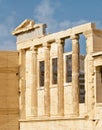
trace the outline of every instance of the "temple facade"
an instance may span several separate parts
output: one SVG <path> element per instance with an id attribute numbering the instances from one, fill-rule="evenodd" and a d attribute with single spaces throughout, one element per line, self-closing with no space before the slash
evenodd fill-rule
<path id="1" fill-rule="evenodd" d="M 61 31 L 56 33 L 50 34 L 46 34 L 46 24 L 37 24 L 32 20 L 25 20 L 11 33 L 16 36 L 17 40 L 17 52 L 11 52 L 11 55 L 15 56 L 14 59 L 10 58 L 7 62 L 2 64 L 7 64 L 7 71 L 0 69 L 0 74 L 6 72 L 9 78 L 12 72 L 14 75 L 14 85 L 13 81 L 7 82 L 12 84 L 7 86 L 12 90 L 11 95 L 13 95 L 12 102 L 8 102 L 8 106 L 6 102 L 7 111 L 10 105 L 13 111 L 8 112 L 9 116 L 13 115 L 13 119 L 15 120 L 15 126 L 13 122 L 12 122 L 10 127 L 10 123 L 6 123 L 9 127 L 3 129 L 3 126 L 0 130 L 18 130 L 102 130 L 102 30 L 97 29 L 94 23 L 89 23 L 78 26 Z M 85 50 L 86 52 L 84 56 L 80 52 L 80 47 L 83 42 L 80 43 L 80 38 L 82 35 L 85 39 Z M 8 67 L 8 61 L 11 65 L 13 67 Z M 3 84 L 0 84 L 1 89 L 3 89 Z M 1 117 L 5 120 L 5 115 Z M 7 97 L 11 97 L 7 93 Z M 1 57 L 3 56 L 0 52 Z M 3 78 L 5 79 L 7 75 Z M 5 85 L 6 90 L 7 85 Z M 3 100 L 5 98 L 3 95 Z M 8 55 L 5 56 L 8 57 Z"/>

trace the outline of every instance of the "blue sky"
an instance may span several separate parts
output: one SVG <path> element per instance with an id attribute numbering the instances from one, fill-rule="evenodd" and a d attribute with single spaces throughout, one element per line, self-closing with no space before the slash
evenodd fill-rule
<path id="1" fill-rule="evenodd" d="M 26 19 L 31 19 L 35 20 L 36 23 L 47 23 L 48 27 L 47 31 L 50 33 L 62 30 L 67 29 L 70 27 L 88 22 L 95 22 L 98 28 L 102 28 L 102 0 L 0 0 L 0 49 L 3 50 L 16 50 L 16 37 L 12 36 L 11 33 L 18 25 Z"/>

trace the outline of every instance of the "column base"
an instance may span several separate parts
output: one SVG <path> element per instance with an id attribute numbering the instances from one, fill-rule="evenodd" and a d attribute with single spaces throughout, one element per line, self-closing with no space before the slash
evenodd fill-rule
<path id="1" fill-rule="evenodd" d="M 70 116 L 73 117 L 78 117 L 79 115 L 79 113 L 71 113 Z"/>

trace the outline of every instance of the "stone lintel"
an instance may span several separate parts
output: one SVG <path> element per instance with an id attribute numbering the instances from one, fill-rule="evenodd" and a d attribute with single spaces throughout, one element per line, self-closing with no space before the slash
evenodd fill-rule
<path id="1" fill-rule="evenodd" d="M 92 22 L 84 24 L 83 24 L 72 28 L 72 34 L 81 34 L 86 31 L 93 29 L 96 29 L 96 27 L 95 23 L 90 23 Z"/>

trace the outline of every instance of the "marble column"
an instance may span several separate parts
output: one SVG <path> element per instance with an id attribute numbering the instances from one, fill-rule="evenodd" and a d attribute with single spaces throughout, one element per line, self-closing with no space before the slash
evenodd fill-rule
<path id="1" fill-rule="evenodd" d="M 94 46 L 95 36 L 92 29 L 88 31 L 86 31 L 83 33 L 86 39 L 86 53 L 87 51 L 85 58 L 85 91 L 86 89 L 85 96 L 85 103 L 88 115 L 92 118 L 94 118 L 95 104 L 96 98 L 95 100 L 94 90 L 95 92 L 94 87 L 95 89 L 94 84 L 94 60 L 92 56 L 93 48 Z"/>
<path id="2" fill-rule="evenodd" d="M 71 35 L 72 43 L 72 114 L 74 115 L 78 115 L 79 113 L 79 69 L 80 65 L 79 54 L 79 36 L 77 35 L 73 35 L 72 37 Z"/>
<path id="3" fill-rule="evenodd" d="M 35 46 L 33 49 L 32 47 L 31 56 L 31 116 L 37 116 L 37 49 Z"/>
<path id="4" fill-rule="evenodd" d="M 45 65 L 45 77 L 44 80 L 45 78 L 44 83 L 44 106 L 45 116 L 50 116 L 50 46 L 46 43 L 43 44 L 44 49 L 44 53 Z"/>
<path id="5" fill-rule="evenodd" d="M 21 49 L 19 52 L 19 71 L 20 75 L 19 84 L 19 92 L 20 94 L 19 99 L 19 103 L 20 115 L 20 119 L 25 119 L 26 117 L 25 102 L 25 95 L 26 87 L 25 72 L 25 57 L 26 53 L 25 50 Z"/>
<path id="6" fill-rule="evenodd" d="M 63 49 L 64 43 L 63 44 L 64 41 L 60 39 L 56 40 L 56 41 L 58 45 L 58 70 L 57 68 L 58 72 L 58 81 L 57 79 L 58 83 L 58 114 L 59 116 L 63 116 L 64 114 L 64 81 L 63 66 L 63 51 L 64 47 Z"/>

